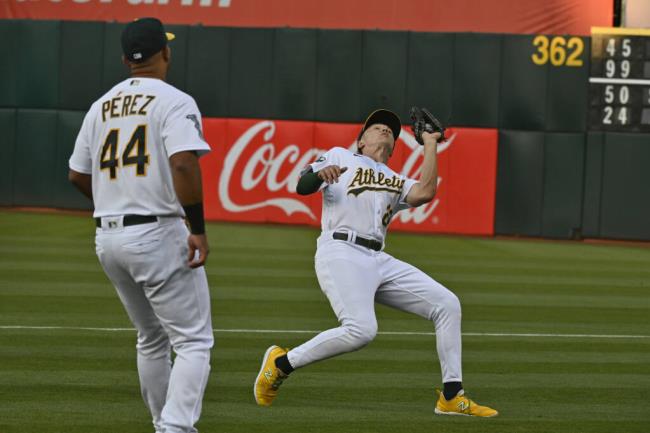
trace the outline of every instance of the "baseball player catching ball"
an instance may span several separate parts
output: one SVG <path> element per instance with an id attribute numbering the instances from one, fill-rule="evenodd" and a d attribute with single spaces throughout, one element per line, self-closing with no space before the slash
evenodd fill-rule
<path id="1" fill-rule="evenodd" d="M 299 181 L 296 192 L 303 195 L 323 191 L 322 232 L 317 242 L 315 268 L 320 285 L 339 321 L 341 326 L 323 332 L 301 345 L 290 350 L 273 345 L 266 351 L 254 387 L 254 396 L 259 405 L 270 406 L 277 395 L 279 386 L 294 370 L 315 362 L 360 349 L 374 339 L 378 329 L 374 308 L 375 301 L 422 317 L 434 323 L 444 389 L 439 395 L 435 410 L 437 414 L 492 417 L 498 414 L 496 410 L 476 404 L 465 395 L 462 386 L 461 353 L 461 308 L 458 298 L 445 287 L 415 267 L 392 257 L 383 251 L 387 227 L 392 217 L 401 209 L 423 205 L 433 199 L 437 189 L 437 142 L 444 139 L 444 128 L 427 110 L 414 107 L 412 114 L 415 137 L 424 147 L 424 158 L 419 181 L 402 176 L 386 166 L 401 130 L 400 118 L 390 111 L 381 109 L 373 112 L 367 119 L 358 137 L 358 154 L 342 148 L 333 148 L 307 167 Z"/>
<path id="2" fill-rule="evenodd" d="M 93 200 L 96 225 L 96 253 L 105 272 L 115 287 L 130 319 L 137 330 L 137 365 L 143 399 L 151 413 L 156 433 L 193 433 L 199 416 L 210 367 L 210 351 L 213 345 L 209 290 L 204 265 L 209 252 L 204 227 L 201 174 L 197 158 L 211 149 L 202 137 L 200 113 L 193 98 L 164 82 L 172 54 L 167 42 L 175 36 L 165 31 L 161 22 L 154 18 L 143 18 L 127 24 L 122 34 L 123 61 L 130 69 L 131 77 L 116 85 L 92 105 L 84 120 L 69 162 L 71 182 L 83 193 Z M 171 348 L 177 354 L 172 366 Z M 190 230 L 185 225 L 183 217 L 187 218 Z"/>

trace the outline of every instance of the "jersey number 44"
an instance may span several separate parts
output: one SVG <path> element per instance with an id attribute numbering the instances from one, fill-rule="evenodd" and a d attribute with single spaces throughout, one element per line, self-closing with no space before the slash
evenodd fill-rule
<path id="1" fill-rule="evenodd" d="M 149 156 L 146 150 L 146 124 L 142 124 L 137 126 L 122 153 L 121 158 L 121 166 L 126 167 L 130 165 L 136 165 L 136 176 L 146 176 L 146 169 L 149 162 Z M 118 152 L 120 129 L 111 129 L 106 137 L 101 151 L 100 166 L 101 170 L 109 170 L 110 177 L 111 181 L 117 178 L 117 170 L 120 166 L 120 160 L 117 156 Z"/>

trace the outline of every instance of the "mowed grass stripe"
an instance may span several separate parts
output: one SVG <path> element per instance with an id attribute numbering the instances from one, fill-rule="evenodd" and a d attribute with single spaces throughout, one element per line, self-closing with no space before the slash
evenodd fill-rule
<path id="1" fill-rule="evenodd" d="M 573 265 L 567 265 L 566 261 L 547 263 L 514 260 L 495 262 L 493 258 L 485 258 L 479 261 L 470 261 L 465 258 L 457 260 L 446 259 L 442 261 L 422 260 L 422 255 L 411 261 L 440 279 L 452 280 L 457 283 L 468 282 L 493 281 L 506 284 L 532 283 L 552 285 L 557 284 L 574 284 L 582 280 L 590 281 L 594 286 L 648 285 L 650 270 L 647 259 L 631 266 L 620 266 L 615 272 L 609 260 L 607 267 L 602 263 L 584 264 L 580 267 Z M 38 251 L 44 246 L 39 242 L 34 248 L 33 253 L 27 252 L 21 256 L 8 247 L 0 252 L 10 254 L 0 265 L 7 269 L 19 270 L 37 259 L 48 258 L 43 267 L 50 263 L 57 267 L 82 262 L 84 266 L 89 264 L 98 269 L 99 267 L 90 245 L 81 251 L 77 247 L 68 249 L 54 248 L 47 254 Z M 243 251 L 239 254 L 231 254 L 224 249 L 222 253 L 217 252 L 212 255 L 218 259 L 208 267 L 208 271 L 225 271 L 233 273 L 250 271 L 251 265 L 250 260 L 246 258 L 247 251 Z M 293 252 L 286 254 L 270 254 L 264 263 L 275 269 L 294 269 L 296 264 L 303 264 L 309 270 L 313 269 L 313 245 L 310 254 L 302 254 Z M 565 275 L 560 278 L 549 278 L 549 270 L 562 270 L 572 271 L 570 276 Z M 254 266 L 262 272 L 266 271 L 259 262 Z M 616 276 L 603 277 L 608 272 Z M 291 271 L 289 275 L 282 275 L 290 278 Z M 465 276 L 460 280 L 459 275 Z"/>
<path id="2" fill-rule="evenodd" d="M 533 275 L 528 274 L 514 275 L 496 275 L 465 272 L 461 273 L 443 272 L 431 273 L 437 280 L 448 284 L 485 283 L 512 285 L 563 286 L 588 286 L 610 288 L 624 287 L 650 289 L 650 278 L 642 279 L 637 277 L 621 278 L 603 278 L 593 277 Z M 0 264 L 0 272 L 8 272 L 10 276 L 22 273 L 31 275 L 37 279 L 39 273 L 50 274 L 54 273 L 71 272 L 82 274 L 103 274 L 101 268 L 90 261 L 86 263 L 80 263 L 64 259 L 58 259 L 51 262 L 44 262 L 35 267 L 33 261 L 3 260 Z M 297 269 L 290 266 L 283 268 L 254 266 L 228 266 L 222 264 L 206 268 L 208 275 L 217 278 L 225 277 L 249 277 L 254 269 L 256 277 L 264 279 L 282 278 L 287 280 L 309 278 L 315 278 L 313 269 L 304 267 Z"/>
<path id="3" fill-rule="evenodd" d="M 650 269 L 647 265 L 650 258 L 650 254 L 640 248 L 633 250 L 634 257 L 610 257 L 606 259 L 583 257 L 574 257 L 569 264 L 566 259 L 557 258 L 555 254 L 543 258 L 519 257 L 511 257 L 506 264 L 502 258 L 490 254 L 471 256 L 464 254 L 450 255 L 434 251 L 427 252 L 425 260 L 421 253 L 416 254 L 409 250 L 388 247 L 386 251 L 417 266 L 434 266 L 441 269 L 452 267 L 457 267 L 480 270 L 500 270 L 507 269 L 511 271 L 545 271 L 552 270 L 559 271 L 601 273 L 612 273 L 617 274 L 623 270 L 632 270 L 642 275 L 650 274 Z M 9 253 L 14 257 L 28 256 L 25 258 L 40 256 L 57 257 L 63 254 L 78 257 L 87 257 L 89 250 L 94 251 L 93 237 L 85 241 L 71 240 L 67 238 L 57 239 L 39 237 L 29 238 L 14 236 L 0 236 L 0 254 Z M 315 251 L 315 243 L 308 243 L 299 248 L 294 245 L 277 246 L 259 245 L 243 246 L 239 244 L 219 244 L 219 249 L 211 252 L 213 257 L 228 257 L 232 263 L 247 262 L 252 246 L 261 253 L 267 253 L 270 260 L 285 261 L 312 262 Z M 603 246 L 585 246 L 589 248 L 608 248 Z M 481 261 L 473 260 L 479 256 Z"/>

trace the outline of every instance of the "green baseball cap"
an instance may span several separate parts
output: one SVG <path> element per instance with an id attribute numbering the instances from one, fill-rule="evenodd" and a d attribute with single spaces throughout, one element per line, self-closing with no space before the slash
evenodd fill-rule
<path id="1" fill-rule="evenodd" d="M 129 23 L 122 32 L 121 39 L 123 54 L 129 61 L 137 63 L 143 61 L 157 53 L 167 46 L 167 42 L 175 38 L 175 34 L 165 32 L 162 22 L 156 18 L 148 17 L 146 18 L 141 18 Z"/>

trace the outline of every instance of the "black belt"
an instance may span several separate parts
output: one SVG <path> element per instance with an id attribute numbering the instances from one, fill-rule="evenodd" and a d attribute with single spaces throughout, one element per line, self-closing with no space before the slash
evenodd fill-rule
<path id="1" fill-rule="evenodd" d="M 380 251 L 382 247 L 382 243 L 378 241 L 357 236 L 354 241 L 355 244 L 371 249 L 375 251 Z M 342 232 L 333 232 L 333 238 L 337 240 L 343 240 L 348 241 L 348 233 Z"/>
<path id="2" fill-rule="evenodd" d="M 155 216 L 131 215 L 124 215 L 123 220 L 123 226 L 130 226 L 148 223 L 158 222 L 158 218 Z M 96 225 L 97 229 L 102 227 L 101 218 L 95 218 Z"/>

